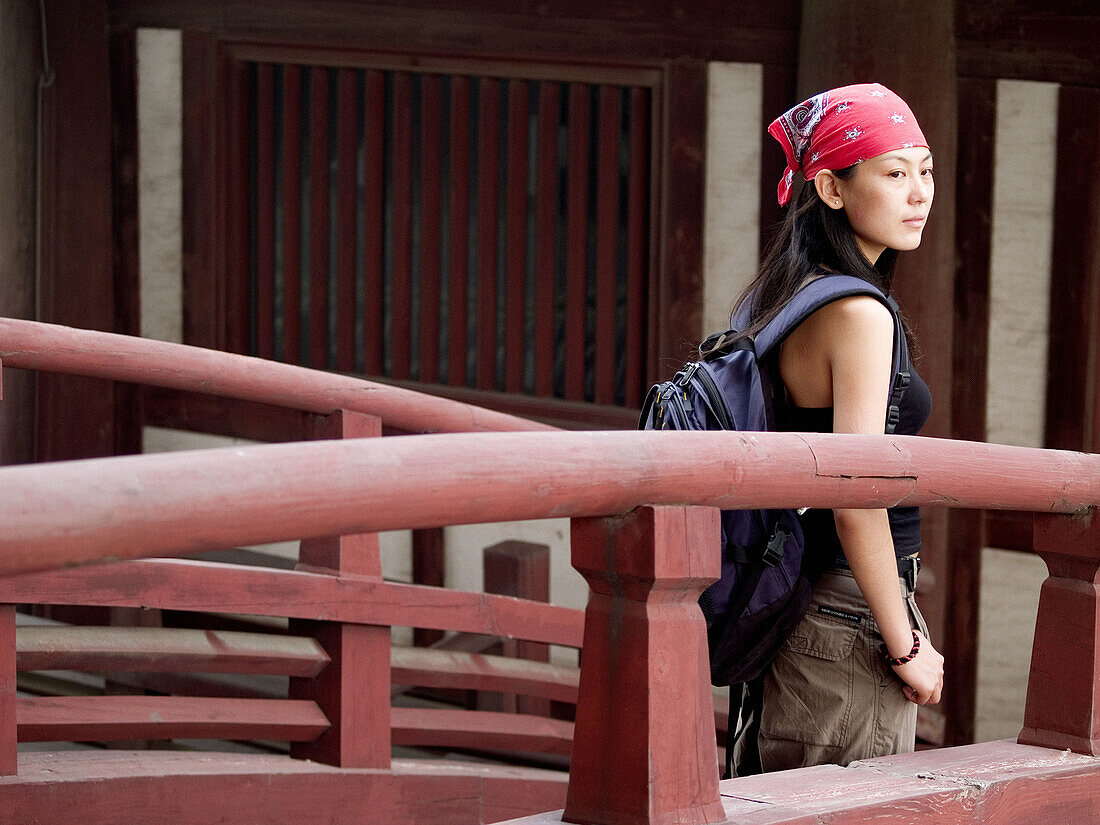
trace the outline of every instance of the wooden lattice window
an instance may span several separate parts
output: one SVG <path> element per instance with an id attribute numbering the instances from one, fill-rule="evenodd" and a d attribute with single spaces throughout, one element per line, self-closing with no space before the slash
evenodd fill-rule
<path id="1" fill-rule="evenodd" d="M 622 71 L 610 80 L 576 70 L 507 77 L 486 71 L 468 72 L 245 61 L 240 64 L 242 164 L 245 168 L 245 278 L 237 276 L 241 314 L 247 317 L 247 352 L 292 363 L 426 384 L 633 407 L 640 405 L 646 373 L 648 298 L 650 292 L 654 83 Z"/>

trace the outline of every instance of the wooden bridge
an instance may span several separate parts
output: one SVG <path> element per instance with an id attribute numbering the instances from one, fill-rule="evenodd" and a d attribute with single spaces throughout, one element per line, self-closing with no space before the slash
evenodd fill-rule
<path id="1" fill-rule="evenodd" d="M 1100 528 L 1092 519 L 1100 494 L 1100 456 L 921 438 L 741 433 L 571 433 L 386 386 L 235 356 L 125 337 L 1 320 L 0 366 L 83 375 L 143 385 L 146 420 L 285 443 L 1 468 L 0 490 L 0 822 L 57 822 L 77 811 L 86 822 L 488 822 L 539 812 L 531 822 L 638 823 L 952 822 L 1100 822 L 1100 659 Z M 719 782 L 715 716 L 697 595 L 716 576 L 717 508 L 745 506 L 881 507 L 900 503 L 1034 512 L 1034 548 L 1051 571 L 1041 596 L 1025 722 L 1021 739 Z M 572 518 L 572 559 L 592 589 L 586 613 L 513 597 L 386 581 L 381 574 L 378 531 L 551 517 Z M 391 628 L 405 626 L 583 649 L 582 669 L 449 649 L 410 649 L 391 645 Z M 408 688 L 484 690 L 538 697 L 551 712 L 517 713 L 393 702 Z M 269 753 L 193 750 L 17 751 L 17 742 L 180 740 L 275 741 Z M 60 670 L 105 673 L 108 689 L 81 695 L 16 696 L 16 673 Z M 294 570 L 174 558 L 287 539 L 302 541 Z M 130 627 L 27 622 L 31 605 L 79 606 L 89 615 L 127 617 Z M 393 746 L 442 747 L 497 758 L 479 761 L 393 758 Z M 187 626 L 139 626 L 155 613 L 187 617 Z M 569 775 L 546 766 L 571 754 Z M 277 632 L 260 633 L 260 619 L 280 620 Z M 249 675 L 226 686 L 218 674 Z"/>

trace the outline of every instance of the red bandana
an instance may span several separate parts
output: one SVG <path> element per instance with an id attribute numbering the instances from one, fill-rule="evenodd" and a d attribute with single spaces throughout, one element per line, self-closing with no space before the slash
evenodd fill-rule
<path id="1" fill-rule="evenodd" d="M 806 182 L 812 180 L 819 171 L 842 169 L 894 149 L 929 146 L 907 104 L 893 92 L 879 84 L 861 84 L 842 87 L 819 94 L 794 107 L 771 123 L 767 131 L 782 145 L 789 165 L 778 187 L 779 205 L 784 205 L 790 200 L 794 173 L 801 171 Z"/>

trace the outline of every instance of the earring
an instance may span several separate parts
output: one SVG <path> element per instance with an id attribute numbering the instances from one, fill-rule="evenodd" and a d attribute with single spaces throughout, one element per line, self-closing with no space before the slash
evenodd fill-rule
<path id="1" fill-rule="evenodd" d="M 835 204 L 838 206 L 840 206 L 841 202 L 838 198 L 836 201 L 835 199 Z"/>

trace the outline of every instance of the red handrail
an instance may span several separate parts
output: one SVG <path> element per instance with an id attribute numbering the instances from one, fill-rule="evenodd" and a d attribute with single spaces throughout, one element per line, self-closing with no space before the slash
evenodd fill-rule
<path id="1" fill-rule="evenodd" d="M 555 432 L 444 435 L 254 446 L 0 468 L 0 574 L 36 570 L 100 559 L 190 554 L 214 548 L 316 536 L 525 519 L 622 513 L 642 504 L 683 503 L 731 508 L 768 506 L 875 507 L 910 504 L 1070 513 L 1092 508 L 1100 499 L 1100 456 L 916 437 L 758 433 Z"/>
<path id="2" fill-rule="evenodd" d="M 251 357 L 173 343 L 15 319 L 0 318 L 0 362 L 3 366 L 79 375 L 209 394 L 241 400 L 260 402 L 306 412 L 327 413 L 342 409 L 379 416 L 387 426 L 405 432 L 524 431 L 555 429 L 547 425 L 463 403 L 371 381 Z"/>

